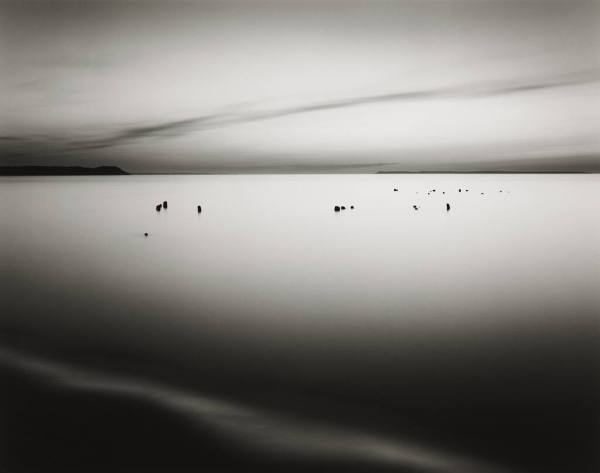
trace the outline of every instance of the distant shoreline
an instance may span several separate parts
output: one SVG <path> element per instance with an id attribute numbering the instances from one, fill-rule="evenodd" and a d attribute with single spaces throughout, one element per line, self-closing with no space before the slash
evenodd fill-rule
<path id="1" fill-rule="evenodd" d="M 600 174 L 600 170 L 586 171 L 370 171 L 360 172 L 338 171 L 332 170 L 327 172 L 319 171 L 264 171 L 246 172 L 242 171 L 236 172 L 220 172 L 216 171 L 202 172 L 131 172 L 130 175 L 146 175 L 150 176 L 171 175 L 187 175 L 191 176 L 196 175 L 213 175 L 217 176 L 222 175 L 342 175 L 358 175 L 362 174 L 366 175 L 385 174 Z"/>
<path id="2" fill-rule="evenodd" d="M 493 171 L 377 171 L 376 174 L 598 174 L 600 171 L 568 171 L 564 170 L 548 171 L 525 171 L 495 170 Z"/>
<path id="3" fill-rule="evenodd" d="M 171 175 L 288 175 L 292 174 L 305 175 L 350 174 L 403 174 L 407 175 L 412 174 L 418 175 L 423 174 L 455 174 L 459 175 L 470 174 L 573 174 L 599 174 L 600 170 L 489 170 L 434 170 L 412 171 L 388 171 L 384 170 L 374 171 L 354 171 L 330 169 L 326 171 L 312 170 L 262 170 L 183 172 L 127 172 L 117 166 L 84 167 L 80 166 L 0 166 L 0 176 L 103 176 L 126 175 L 146 175 L 150 176 Z"/>

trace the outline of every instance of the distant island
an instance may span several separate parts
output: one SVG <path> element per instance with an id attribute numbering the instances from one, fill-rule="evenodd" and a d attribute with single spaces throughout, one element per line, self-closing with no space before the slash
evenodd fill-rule
<path id="1" fill-rule="evenodd" d="M 415 169 L 418 165 L 412 164 L 412 169 L 407 165 L 398 164 L 386 165 L 375 172 L 379 174 L 510 174 L 565 174 L 600 173 L 600 156 L 595 154 L 589 155 L 580 155 L 553 157 L 521 158 L 481 160 L 470 162 L 457 160 L 443 164 L 430 164 L 427 168 Z"/>
<path id="2" fill-rule="evenodd" d="M 103 166 L 93 167 L 71 166 L 0 166 L 0 176 L 74 176 L 97 175 L 128 175 L 129 173 L 116 166 Z"/>
<path id="3" fill-rule="evenodd" d="M 481 171 L 477 170 L 467 170 L 463 171 L 378 171 L 374 174 L 596 174 L 599 172 L 594 170 L 589 171 L 585 170 L 580 171 L 576 170 L 543 170 L 539 171 L 533 170 L 485 170 Z"/>

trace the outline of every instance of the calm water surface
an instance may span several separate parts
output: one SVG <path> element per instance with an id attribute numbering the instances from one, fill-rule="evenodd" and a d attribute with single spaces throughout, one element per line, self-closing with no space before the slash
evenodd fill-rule
<path id="1" fill-rule="evenodd" d="M 14 471 L 76 471 L 84 466 L 89 471 L 508 471 L 590 473 L 598 468 L 600 267 L 600 175 L 259 175 L 255 176 L 147 176 L 4 178 L 0 181 L 2 274 L 1 363 L 8 391 L 3 400 L 4 467 Z M 155 205 L 167 199 L 169 208 L 156 213 Z M 335 214 L 334 205 L 345 205 L 347 209 Z"/>

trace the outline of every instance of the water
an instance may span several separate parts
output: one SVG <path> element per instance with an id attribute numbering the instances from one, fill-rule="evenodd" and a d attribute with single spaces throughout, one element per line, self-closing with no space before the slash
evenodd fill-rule
<path id="1" fill-rule="evenodd" d="M 2 179 L 0 187 L 2 274 L 1 357 L 4 376 L 13 387 L 4 398 L 4 461 L 11 471 L 33 471 L 51 457 L 55 471 L 100 471 L 247 471 L 497 471 L 591 472 L 597 469 L 600 287 L 600 178 L 596 175 L 260 175 L 252 176 L 135 176 Z M 33 444 L 46 460 L 29 458 Z M 167 199 L 169 209 L 155 212 L 155 205 Z M 346 211 L 334 212 L 334 205 L 346 205 Z M 91 445 L 104 445 L 101 455 Z M 75 440 L 79 448 L 65 450 Z"/>

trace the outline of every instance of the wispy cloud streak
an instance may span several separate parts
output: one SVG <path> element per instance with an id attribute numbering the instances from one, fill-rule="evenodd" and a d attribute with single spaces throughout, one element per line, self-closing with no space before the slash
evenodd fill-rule
<path id="1" fill-rule="evenodd" d="M 159 123 L 153 125 L 128 128 L 103 138 L 76 141 L 69 143 L 69 150 L 73 151 L 111 147 L 146 138 L 169 138 L 200 131 L 302 114 L 347 108 L 379 103 L 402 102 L 448 98 L 472 98 L 513 94 L 598 82 L 600 78 L 600 70 L 592 70 L 539 81 L 523 82 L 519 83 L 497 82 L 434 88 L 354 97 L 264 111 L 252 111 L 235 113 L 230 111 Z"/>

